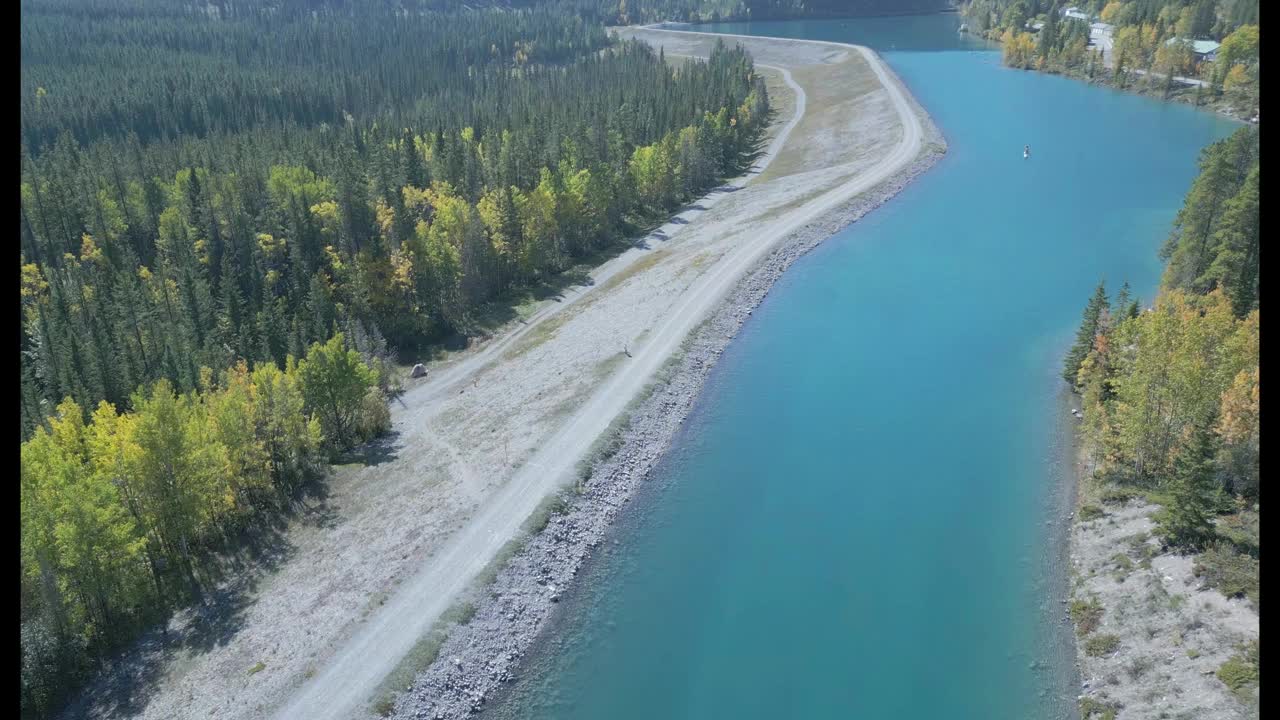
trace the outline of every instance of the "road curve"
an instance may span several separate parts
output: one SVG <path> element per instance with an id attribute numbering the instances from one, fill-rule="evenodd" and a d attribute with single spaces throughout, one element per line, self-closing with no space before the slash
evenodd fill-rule
<path id="1" fill-rule="evenodd" d="M 885 87 L 904 127 L 903 137 L 893 151 L 854 180 L 819 197 L 816 201 L 744 233 L 742 244 L 696 281 L 663 323 L 656 327 L 642 346 L 633 347 L 631 359 L 596 390 L 592 396 L 483 508 L 381 606 L 273 715 L 280 720 L 347 718 L 360 715 L 375 689 L 491 559 L 551 491 L 562 485 L 601 432 L 645 386 L 655 372 L 749 269 L 774 248 L 778 240 L 844 202 L 886 180 L 917 157 L 923 135 L 922 125 L 894 79 L 890 77 L 880 59 L 867 48 L 837 43 L 821 43 L 860 51 Z M 805 107 L 805 94 L 786 71 L 779 68 L 797 95 L 796 114 L 770 148 L 769 162 L 801 118 Z M 449 385 L 461 376 L 451 372 L 440 380 Z M 481 357 L 463 367 L 478 368 Z"/>

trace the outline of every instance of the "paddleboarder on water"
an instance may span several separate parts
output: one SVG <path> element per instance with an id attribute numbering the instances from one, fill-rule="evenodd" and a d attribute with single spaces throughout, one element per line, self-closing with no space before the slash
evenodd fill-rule
<path id="1" fill-rule="evenodd" d="M 1029 158 L 1030 154 L 1030 150 L 1029 145 L 1024 145 L 1024 159 Z"/>

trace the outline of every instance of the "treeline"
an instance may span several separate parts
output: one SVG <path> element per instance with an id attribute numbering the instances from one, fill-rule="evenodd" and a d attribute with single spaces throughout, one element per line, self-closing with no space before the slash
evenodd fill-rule
<path id="1" fill-rule="evenodd" d="M 338 335 L 324 345 L 315 344 L 300 362 L 289 357 L 283 370 L 268 362 L 251 368 L 241 363 L 216 375 L 204 368 L 198 390 L 179 393 L 164 379 L 134 393 L 128 414 L 102 401 L 85 421 L 84 409 L 68 398 L 20 450 L 22 715 L 40 717 L 103 658 L 150 624 L 166 621 L 167 611 L 202 597 L 209 584 L 219 579 L 219 556 L 235 552 L 245 531 L 268 524 L 288 506 L 300 485 L 320 472 L 328 453 L 383 433 L 391 424 L 385 398 L 376 385 L 376 374 Z"/>
<path id="2" fill-rule="evenodd" d="M 1134 82 L 1135 70 L 1146 74 L 1145 83 L 1169 96 L 1177 86 L 1176 77 L 1195 77 L 1211 83 L 1207 94 L 1197 86 L 1197 102 L 1223 96 L 1239 110 L 1257 109 L 1259 93 L 1259 33 L 1257 0 L 1131 0 L 1127 2 L 1096 0 L 1074 3 L 1057 0 L 973 0 L 965 9 L 966 19 L 975 33 L 1004 43 L 1004 63 L 1016 67 L 1082 75 L 1092 79 L 1110 80 L 1124 88 Z M 1105 66 L 1100 48 L 1090 47 L 1088 22 L 1063 16 L 1060 10 L 1072 5 L 1091 18 L 1113 26 L 1112 68 Z M 1199 59 L 1192 46 L 1195 40 L 1222 41 L 1215 60 Z"/>
<path id="3" fill-rule="evenodd" d="M 962 9 L 971 31 L 996 40 L 1006 30 L 1023 31 L 1031 21 L 1047 21 L 1053 10 L 1073 7 L 1093 18 L 1120 28 L 1146 26 L 1163 28 L 1167 35 L 1191 39 L 1209 39 L 1222 40 L 1240 27 L 1259 24 L 1259 1 L 1255 0 L 1087 0 L 1065 2 L 1061 0 L 970 0 Z"/>
<path id="4" fill-rule="evenodd" d="M 605 16 L 611 7 L 616 8 L 616 15 L 610 20 L 621 24 L 669 21 L 690 22 L 711 22 L 731 20 L 767 20 L 772 19 L 899 15 L 918 14 L 946 11 L 953 7 L 949 0 L 617 0 L 599 0 L 597 4 L 603 6 Z"/>
<path id="5" fill-rule="evenodd" d="M 954 6 L 950 0 L 382 0 L 381 5 L 402 12 L 453 10 L 463 7 L 520 9 L 532 7 L 549 8 L 578 15 L 596 23 L 620 25 L 668 21 L 685 22 L 710 22 L 734 20 L 758 20 L 817 17 L 883 16 L 932 13 L 952 10 Z M 356 0 L 284 0 L 283 5 L 306 8 L 323 12 L 365 11 L 369 5 Z"/>
<path id="6" fill-rule="evenodd" d="M 180 13 L 183 4 L 159 0 L 136 0 L 136 11 L 103 15 L 85 3 L 23 0 L 21 26 L 21 135 L 30 152 L 37 155 L 66 132 L 79 143 L 136 134 L 139 142 L 240 131 L 288 121 L 306 127 L 378 118 L 398 126 L 418 117 L 417 100 L 469 90 L 475 68 L 517 68 L 576 60 L 609 44 L 603 28 L 573 16 L 536 7 L 520 12 L 489 11 L 451 15 L 369 13 L 317 16 L 307 13 L 269 13 L 270 6 L 243 6 L 233 12 Z"/>
<path id="7" fill-rule="evenodd" d="M 626 43 L 562 64 L 520 63 L 500 58 L 459 71 L 427 96 L 388 81 L 404 110 L 336 124 L 267 121 L 239 133 L 182 126 L 178 139 L 144 142 L 131 124 L 125 139 L 104 138 L 85 146 L 66 133 L 40 153 L 24 147 L 21 204 L 24 314 L 22 404 L 24 438 L 65 396 L 90 409 L 103 399 L 125 409 L 138 385 L 163 377 L 182 392 L 196 388 L 200 367 L 225 368 L 240 360 L 277 364 L 341 330 L 368 357 L 386 358 L 389 347 L 406 352 L 472 328 L 475 310 L 503 293 L 537 283 L 701 192 L 748 162 L 769 119 L 764 83 L 742 49 L 718 47 L 709 61 L 672 67 L 642 43 Z M 143 32 L 132 54 L 141 73 L 155 38 Z M 376 32 L 378 23 L 357 24 L 340 36 Z M 337 78 L 343 86 L 362 83 L 358 68 Z M 399 43 L 418 44 L 409 34 L 388 34 Z M 235 112 L 261 117 L 251 101 Z M 449 35 L 474 29 L 470 16 Z"/>
<path id="8" fill-rule="evenodd" d="M 1204 551 L 1220 538 L 1212 518 L 1217 513 L 1237 510 L 1237 501 L 1255 503 L 1259 495 L 1259 364 L 1258 249 L 1260 240 L 1258 194 L 1259 164 L 1257 130 L 1246 128 L 1204 150 L 1197 177 L 1161 255 L 1170 261 L 1155 306 L 1144 312 L 1124 291 L 1110 303 L 1101 284 L 1087 307 L 1075 347 L 1068 356 L 1064 374 L 1083 396 L 1084 434 L 1093 454 L 1099 478 L 1111 485 L 1155 491 L 1165 502 L 1160 531 L 1171 544 Z M 1217 546 L 1214 551 L 1232 558 L 1240 549 Z M 1256 546 L 1249 551 L 1256 571 Z"/>

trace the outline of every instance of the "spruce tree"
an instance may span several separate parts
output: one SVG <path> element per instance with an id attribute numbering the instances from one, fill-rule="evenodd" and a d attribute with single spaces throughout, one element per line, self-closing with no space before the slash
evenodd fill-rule
<path id="1" fill-rule="evenodd" d="M 1103 312 L 1108 306 L 1108 300 L 1105 288 L 1105 282 L 1100 282 L 1084 311 L 1082 321 L 1074 344 L 1068 354 L 1064 363 L 1063 378 L 1074 388 L 1076 384 L 1080 365 L 1093 347 L 1095 338 L 1099 330 Z"/>
<path id="2" fill-rule="evenodd" d="M 1111 306 L 1110 313 L 1113 326 L 1127 319 L 1137 317 L 1140 313 L 1141 302 L 1138 297 L 1132 295 L 1129 285 L 1126 281 L 1118 293 L 1114 302 Z"/>
<path id="3" fill-rule="evenodd" d="M 1190 549 L 1199 549 L 1214 537 L 1214 527 L 1211 517 L 1216 501 L 1216 459 L 1218 440 L 1213 431 L 1214 417 L 1194 427 L 1190 440 L 1174 461 L 1173 474 L 1168 485 L 1172 500 L 1160 522 L 1160 532 L 1169 544 Z"/>

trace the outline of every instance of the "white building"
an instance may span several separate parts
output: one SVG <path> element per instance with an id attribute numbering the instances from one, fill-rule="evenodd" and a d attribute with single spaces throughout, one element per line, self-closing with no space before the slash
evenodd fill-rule
<path id="1" fill-rule="evenodd" d="M 1070 19 L 1082 20 L 1087 22 L 1091 19 L 1088 14 L 1082 11 L 1077 7 L 1069 7 L 1062 11 L 1063 16 Z"/>

